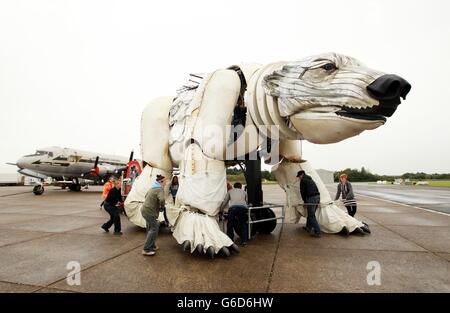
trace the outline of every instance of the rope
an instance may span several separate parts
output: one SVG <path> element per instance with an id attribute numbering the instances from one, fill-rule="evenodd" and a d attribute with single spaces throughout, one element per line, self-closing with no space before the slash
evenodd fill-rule
<path id="1" fill-rule="evenodd" d="M 326 202 L 312 203 L 300 203 L 297 205 L 329 205 L 333 204 L 337 205 L 342 204 L 345 206 L 346 205 L 355 205 L 357 204 L 356 199 L 348 200 L 343 199 L 339 199 L 337 200 L 330 201 Z M 286 184 L 286 186 L 295 188 L 299 188 L 298 187 L 297 185 L 290 184 Z"/>

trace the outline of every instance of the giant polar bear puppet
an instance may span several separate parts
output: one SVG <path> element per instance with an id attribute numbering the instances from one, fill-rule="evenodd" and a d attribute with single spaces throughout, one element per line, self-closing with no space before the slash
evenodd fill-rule
<path id="1" fill-rule="evenodd" d="M 333 203 L 328 191 L 311 165 L 301 155 L 301 139 L 318 144 L 335 143 L 383 125 L 400 103 L 400 97 L 405 98 L 411 87 L 403 78 L 368 68 L 354 58 L 334 53 L 327 53 L 292 62 L 279 62 L 266 65 L 246 64 L 218 70 L 203 76 L 200 82 L 184 86 L 175 96 L 157 98 L 147 105 L 142 115 L 141 126 L 141 151 L 145 167 L 133 186 L 125 202 L 125 209 L 128 217 L 135 224 L 145 228 L 145 221 L 140 213 L 146 194 L 157 175 L 161 174 L 170 179 L 174 168 L 179 168 L 179 189 L 174 203 L 166 188 L 166 211 L 175 239 L 187 250 L 206 253 L 212 257 L 221 251 L 226 255 L 237 246 L 219 229 L 216 217 L 226 193 L 226 170 L 225 161 L 238 159 L 259 149 L 266 162 L 273 164 L 272 170 L 280 186 L 286 193 L 286 222 L 297 222 L 305 213 L 300 195 L 296 173 L 302 169 L 314 179 L 320 191 L 320 205 L 315 215 L 324 233 L 339 233 L 345 226 L 351 232 L 363 228 L 365 224 L 346 214 Z M 232 128 L 237 107 L 245 108 L 245 121 L 239 132 Z M 267 149 L 267 138 L 271 139 L 271 150 Z"/>

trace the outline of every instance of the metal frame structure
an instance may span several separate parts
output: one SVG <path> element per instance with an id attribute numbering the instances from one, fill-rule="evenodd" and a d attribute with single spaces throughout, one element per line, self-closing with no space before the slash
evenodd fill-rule
<path id="1" fill-rule="evenodd" d="M 252 224 L 262 223 L 267 222 L 279 220 L 280 218 L 284 224 L 285 211 L 284 213 L 285 208 L 284 205 L 268 203 L 264 203 L 263 198 L 262 182 L 261 169 L 261 160 L 258 152 L 255 160 L 245 160 L 245 170 L 244 172 L 246 180 L 247 186 L 247 193 L 249 206 L 248 207 L 248 221 L 247 219 L 248 227 L 248 237 L 250 240 L 252 231 L 251 228 Z M 281 216 L 277 216 L 268 218 L 264 218 L 252 221 L 251 216 L 252 211 L 261 210 L 271 210 L 275 214 L 272 209 L 273 208 L 282 207 L 282 212 Z"/>
<path id="2" fill-rule="evenodd" d="M 285 206 L 281 204 L 276 204 L 266 203 L 265 205 L 261 206 L 254 207 L 250 206 L 248 208 L 248 222 L 247 220 L 248 226 L 248 236 L 249 240 L 252 236 L 251 235 L 251 225 L 253 224 L 282 219 L 282 223 L 284 223 L 285 213 Z M 251 218 L 251 211 L 253 210 L 266 209 L 278 208 L 276 207 L 280 207 L 282 208 L 282 212 L 281 216 L 276 216 L 272 218 L 268 218 L 259 220 L 252 221 Z"/>

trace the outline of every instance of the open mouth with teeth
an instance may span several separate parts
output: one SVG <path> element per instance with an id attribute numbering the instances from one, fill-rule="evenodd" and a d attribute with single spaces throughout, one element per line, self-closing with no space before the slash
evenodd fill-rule
<path id="1" fill-rule="evenodd" d="M 357 119 L 364 120 L 378 121 L 378 120 L 386 122 L 387 118 L 392 116 L 396 110 L 398 105 L 401 103 L 399 98 L 396 100 L 394 99 L 390 101 L 381 101 L 379 105 L 371 107 L 363 108 L 356 108 L 348 107 L 344 106 L 340 108 L 341 109 L 334 112 L 334 113 L 340 116 Z"/>
<path id="2" fill-rule="evenodd" d="M 359 108 L 347 106 L 326 106 L 310 108 L 297 113 L 299 115 L 303 115 L 305 114 L 318 116 L 322 115 L 324 117 L 333 114 L 343 117 L 348 118 L 359 120 L 386 122 L 387 118 L 392 116 L 395 112 L 397 108 L 400 103 L 400 99 L 396 99 L 398 100 L 384 101 L 380 102 L 380 104 L 369 107 L 363 108 Z"/>

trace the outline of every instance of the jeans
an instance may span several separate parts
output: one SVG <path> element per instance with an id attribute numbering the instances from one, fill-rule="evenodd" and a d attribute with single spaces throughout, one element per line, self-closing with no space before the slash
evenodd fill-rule
<path id="1" fill-rule="evenodd" d="M 143 250 L 147 252 L 155 250 L 156 247 L 155 242 L 158 234 L 159 228 L 159 223 L 155 217 L 151 215 L 144 212 L 143 211 L 142 215 L 146 221 L 147 236 L 146 241 L 144 245 L 144 249 Z"/>
<path id="2" fill-rule="evenodd" d="M 109 229 L 114 223 L 114 232 L 121 232 L 121 228 L 120 211 L 118 207 L 111 205 L 105 201 L 104 206 L 105 210 L 107 211 L 110 216 L 110 220 L 101 226 L 105 229 Z"/>
<path id="3" fill-rule="evenodd" d="M 315 195 L 317 196 L 313 196 L 306 199 L 308 204 L 307 205 L 307 221 L 306 226 L 307 228 L 312 230 L 316 234 L 320 234 L 320 227 L 317 221 L 315 214 L 318 205 L 320 201 L 320 195 Z"/>
<path id="4" fill-rule="evenodd" d="M 357 210 L 357 206 L 355 205 L 351 205 L 353 206 L 346 206 L 346 208 L 348 212 L 349 215 L 353 217 L 356 213 Z"/>
<path id="5" fill-rule="evenodd" d="M 227 232 L 228 237 L 232 240 L 234 240 L 234 231 L 236 220 L 237 217 L 239 223 L 241 232 L 239 235 L 242 242 L 246 242 L 248 239 L 247 208 L 246 206 L 240 205 L 230 206 L 228 213 Z"/>

